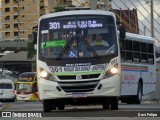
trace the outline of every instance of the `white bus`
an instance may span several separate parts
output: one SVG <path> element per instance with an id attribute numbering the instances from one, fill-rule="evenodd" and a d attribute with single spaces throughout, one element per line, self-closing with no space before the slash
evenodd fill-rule
<path id="1" fill-rule="evenodd" d="M 145 95 L 150 93 L 155 92 L 156 78 L 156 60 L 155 49 L 154 38 L 136 34 L 126 33 L 126 38 L 120 41 L 121 60 L 122 76 L 121 98 L 121 101 L 126 103 L 131 104 L 135 103 L 136 104 L 140 104 L 142 99 L 142 95 Z"/>
<path id="2" fill-rule="evenodd" d="M 118 99 L 120 95 L 121 89 L 121 71 L 120 54 L 118 38 L 118 34 L 116 24 L 116 19 L 114 14 L 110 12 L 103 11 L 89 10 L 76 10 L 74 11 L 67 11 L 48 14 L 40 17 L 38 27 L 37 50 L 37 68 L 38 88 L 40 100 L 44 101 L 43 102 L 43 108 L 44 112 L 49 112 L 58 108 L 58 110 L 62 110 L 66 107 L 64 106 L 69 104 L 73 105 L 82 104 L 101 104 L 103 107 L 103 109 L 109 109 L 118 110 Z M 33 31 L 33 39 L 36 40 L 35 34 Z M 98 34 L 100 37 L 98 38 Z"/>

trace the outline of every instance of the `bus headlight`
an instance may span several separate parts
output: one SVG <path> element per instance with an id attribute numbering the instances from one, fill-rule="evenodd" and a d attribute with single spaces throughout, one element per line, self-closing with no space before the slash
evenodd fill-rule
<path id="1" fill-rule="evenodd" d="M 43 69 L 40 69 L 40 74 L 41 78 L 43 78 L 49 80 L 55 81 L 55 80 L 51 73 L 48 72 Z"/>
<path id="2" fill-rule="evenodd" d="M 118 73 L 118 65 L 114 65 L 111 69 L 107 70 L 106 73 L 103 78 L 111 77 L 112 76 Z"/>
<path id="3" fill-rule="evenodd" d="M 118 73 L 118 69 L 115 67 L 114 67 L 110 69 L 110 71 L 113 75 L 114 74 Z"/>
<path id="4" fill-rule="evenodd" d="M 47 72 L 43 70 L 43 71 L 40 72 L 41 77 L 46 78 L 48 74 Z"/>

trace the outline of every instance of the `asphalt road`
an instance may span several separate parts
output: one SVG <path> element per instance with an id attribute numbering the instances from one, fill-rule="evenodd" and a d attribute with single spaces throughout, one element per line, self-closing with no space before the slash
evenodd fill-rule
<path id="1" fill-rule="evenodd" d="M 116 110 L 104 110 L 103 111 L 102 106 L 97 105 L 87 106 L 66 106 L 64 111 L 53 111 L 50 113 L 43 113 L 42 110 L 43 110 L 41 102 L 26 102 L 23 101 L 19 102 L 11 103 L 13 102 L 8 103 L 8 102 L 2 104 L 1 112 L 12 112 L 12 117 L 16 117 L 16 118 L 4 118 L 2 119 L 11 120 L 9 119 L 17 120 L 17 116 L 19 112 L 22 115 L 28 114 L 26 115 L 32 117 L 36 114 L 32 115 L 30 114 L 35 113 L 36 113 L 37 117 L 41 117 L 42 115 L 42 118 L 36 118 L 39 120 L 44 119 L 44 120 L 53 119 L 53 118 L 57 120 L 61 119 L 64 120 L 76 120 L 74 119 L 83 120 L 88 119 L 95 120 L 99 119 L 100 120 L 106 120 L 104 119 L 113 120 L 125 120 L 132 119 L 139 120 L 143 120 L 144 117 L 145 119 L 146 120 L 150 120 L 152 119 L 159 120 L 160 116 L 160 103 L 158 102 L 144 102 L 140 105 L 130 104 L 132 105 L 122 104 L 120 102 L 119 106 L 119 110 L 115 111 Z M 22 119 L 28 119 L 23 116 L 24 118 Z M 32 119 L 37 119 L 35 118 L 29 118 Z"/>

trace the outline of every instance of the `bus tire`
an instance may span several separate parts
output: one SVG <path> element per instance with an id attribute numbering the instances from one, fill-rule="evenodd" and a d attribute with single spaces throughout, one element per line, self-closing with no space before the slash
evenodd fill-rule
<path id="1" fill-rule="evenodd" d="M 111 108 L 109 109 L 114 110 L 118 110 L 118 98 L 116 98 L 118 97 L 114 98 L 111 104 Z"/>
<path id="2" fill-rule="evenodd" d="M 126 103 L 129 104 L 133 104 L 133 100 L 132 102 L 129 98 L 129 101 L 128 99 Z"/>
<path id="3" fill-rule="evenodd" d="M 105 103 L 103 105 L 103 109 L 105 110 L 109 110 L 110 106 L 109 104 Z"/>
<path id="4" fill-rule="evenodd" d="M 141 104 L 142 98 L 143 88 L 141 83 L 139 81 L 138 85 L 137 94 L 138 95 L 134 96 L 134 103 L 137 104 Z"/>
<path id="5" fill-rule="evenodd" d="M 134 97 L 132 96 L 128 96 L 130 97 L 126 98 L 126 103 L 129 104 L 133 104 L 135 102 L 133 101 Z"/>
<path id="6" fill-rule="evenodd" d="M 51 112 L 51 102 L 48 100 L 43 100 L 43 111 L 46 112 Z"/>
<path id="7" fill-rule="evenodd" d="M 59 104 L 58 106 L 58 110 L 64 110 L 65 106 L 64 104 Z"/>
<path id="8" fill-rule="evenodd" d="M 53 102 L 52 105 L 52 110 L 56 110 L 56 106 Z"/>

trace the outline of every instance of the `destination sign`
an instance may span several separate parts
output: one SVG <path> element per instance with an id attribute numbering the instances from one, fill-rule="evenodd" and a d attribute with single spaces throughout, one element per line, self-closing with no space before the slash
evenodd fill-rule
<path id="1" fill-rule="evenodd" d="M 98 65 L 84 66 L 67 66 L 63 67 L 59 66 L 49 66 L 49 67 L 52 73 L 53 72 L 82 72 L 97 71 L 102 71 L 106 69 L 107 65 L 108 64 L 100 64 Z"/>
<path id="2" fill-rule="evenodd" d="M 102 28 L 104 25 L 103 20 L 99 19 L 94 19 L 90 20 L 82 20 L 74 21 L 76 20 L 62 21 L 57 21 L 49 22 L 49 28 L 50 30 L 65 29 L 69 29 L 80 28 L 84 29 L 82 28 Z"/>

